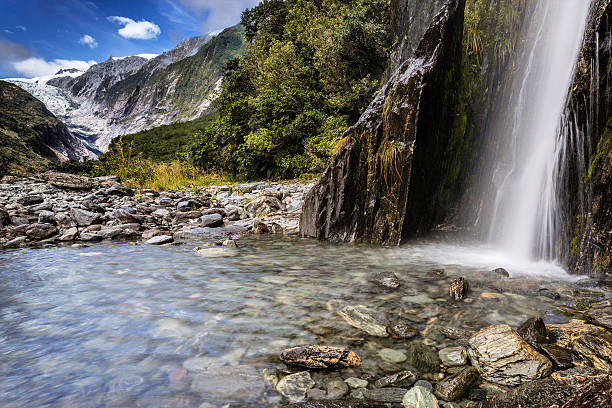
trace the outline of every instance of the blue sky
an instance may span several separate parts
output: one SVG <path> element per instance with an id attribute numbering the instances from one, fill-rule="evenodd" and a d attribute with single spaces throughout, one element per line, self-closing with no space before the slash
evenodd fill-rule
<path id="1" fill-rule="evenodd" d="M 102 62 L 110 56 L 124 56 L 145 53 L 159 54 L 172 48 L 182 39 L 198 35 L 216 32 L 239 22 L 241 12 L 246 8 L 253 7 L 260 0 L 0 0 L 0 78 L 12 76 L 31 77 L 52 73 L 61 68 L 75 67 L 83 69 L 95 62 Z"/>

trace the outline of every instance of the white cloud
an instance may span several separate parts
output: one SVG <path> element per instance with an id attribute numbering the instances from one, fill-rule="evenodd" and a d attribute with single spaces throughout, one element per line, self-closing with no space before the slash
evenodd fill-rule
<path id="1" fill-rule="evenodd" d="M 118 32 L 122 37 L 129 39 L 149 39 L 156 38 L 161 32 L 160 27 L 154 23 L 145 20 L 137 22 L 130 18 L 118 16 L 108 16 L 108 21 L 116 23 L 123 26 Z"/>
<path id="2" fill-rule="evenodd" d="M 15 33 L 7 29 L 5 29 L 2 31 L 8 34 L 13 34 Z"/>
<path id="3" fill-rule="evenodd" d="M 27 31 L 27 27 L 22 25 L 17 25 L 15 28 L 19 29 L 23 31 Z"/>
<path id="4" fill-rule="evenodd" d="M 222 1 L 216 0 L 175 0 L 186 9 L 192 12 L 199 14 L 205 12 L 207 13 L 206 21 L 202 23 L 202 31 L 205 33 L 216 32 L 236 24 L 240 21 L 241 14 L 247 8 L 251 8 L 260 3 L 260 0 L 226 0 Z"/>
<path id="5" fill-rule="evenodd" d="M 87 34 L 85 34 L 78 40 L 79 44 L 85 45 L 90 47 L 92 49 L 96 48 L 98 46 L 98 42 L 91 36 Z"/>
<path id="6" fill-rule="evenodd" d="M 52 61 L 47 61 L 41 58 L 35 57 L 31 57 L 20 61 L 13 62 L 12 65 L 13 70 L 26 77 L 34 77 L 54 74 L 61 69 L 75 68 L 80 70 L 85 71 L 92 65 L 96 64 L 95 60 L 86 61 L 76 60 L 56 59 Z"/>

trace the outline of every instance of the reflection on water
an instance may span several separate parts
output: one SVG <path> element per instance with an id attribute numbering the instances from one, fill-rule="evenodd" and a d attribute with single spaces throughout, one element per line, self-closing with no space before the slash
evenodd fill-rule
<path id="1" fill-rule="evenodd" d="M 404 318 L 421 330 L 426 344 L 441 347 L 449 342 L 438 329 L 445 326 L 473 329 L 496 323 L 516 324 L 568 302 L 577 288 L 560 268 L 548 265 L 511 265 L 487 250 L 429 243 L 422 243 L 392 249 L 326 244 L 304 239 L 242 239 L 239 248 L 212 257 L 198 256 L 193 250 L 197 243 L 162 247 L 127 244 L 101 244 L 83 248 L 43 248 L 0 252 L 0 398 L 3 407 L 196 407 L 221 406 L 226 402 L 236 402 L 240 406 L 273 406 L 280 401 L 278 394 L 261 380 L 261 371 L 268 367 L 282 367 L 276 356 L 286 346 L 320 342 L 349 347 L 364 357 L 364 370 L 375 370 L 377 346 L 401 348 L 401 340 L 370 338 L 347 324 L 333 312 L 335 303 L 362 304 L 386 313 L 389 319 Z M 471 302 L 452 303 L 448 297 L 449 282 L 460 274 L 472 282 Z M 394 271 L 401 281 L 401 287 L 393 292 L 377 288 L 366 278 L 370 272 Z M 502 281 L 486 272 L 497 267 L 507 267 L 512 279 Z M 528 269 L 546 278 L 542 281 L 523 278 Z M 545 319 L 559 321 L 565 317 L 552 311 Z M 447 271 L 443 277 L 430 273 L 440 267 Z"/>

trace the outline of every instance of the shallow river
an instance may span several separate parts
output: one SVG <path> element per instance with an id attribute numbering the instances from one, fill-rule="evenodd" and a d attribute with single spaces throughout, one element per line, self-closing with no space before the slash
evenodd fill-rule
<path id="1" fill-rule="evenodd" d="M 350 374 L 376 376 L 382 362 L 376 354 L 383 347 L 402 350 L 402 340 L 373 338 L 347 324 L 334 311 L 339 304 L 364 305 L 384 313 L 389 320 L 405 319 L 421 331 L 419 338 L 432 347 L 454 344 L 439 331 L 442 326 L 475 330 L 490 324 L 507 323 L 516 327 L 529 317 L 544 314 L 546 322 L 560 322 L 568 319 L 554 308 L 573 303 L 575 295 L 600 297 L 605 294 L 599 290 L 589 290 L 554 264 L 509 264 L 493 252 L 480 248 L 463 248 L 430 242 L 389 249 L 350 245 L 334 245 L 289 238 L 240 239 L 238 249 L 219 249 L 202 256 L 193 251 L 197 243 L 159 247 L 131 244 L 100 244 L 82 248 L 73 247 L 11 250 L 0 252 L 0 399 L 2 407 L 178 407 L 273 406 L 281 401 L 280 395 L 259 376 L 264 368 L 285 368 L 276 358 L 283 347 L 322 342 L 351 348 L 363 357 L 363 367 Z M 453 303 L 447 294 L 451 279 L 463 275 L 471 284 L 470 301 Z M 394 271 L 402 283 L 395 291 L 378 288 L 366 279 L 371 272 Z M 502 280 L 485 272 L 503 266 L 510 272 L 510 279 Z M 432 271 L 443 268 L 444 275 Z"/>

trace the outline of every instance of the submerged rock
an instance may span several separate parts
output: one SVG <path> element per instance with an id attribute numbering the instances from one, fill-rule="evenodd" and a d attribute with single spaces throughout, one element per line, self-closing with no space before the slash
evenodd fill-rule
<path id="1" fill-rule="evenodd" d="M 382 287 L 393 289 L 398 288 L 400 285 L 399 279 L 397 277 L 393 272 L 380 272 L 372 274 L 368 278 L 368 280 Z"/>
<path id="2" fill-rule="evenodd" d="M 377 313 L 363 306 L 352 306 L 350 305 L 343 308 L 337 312 L 344 320 L 352 326 L 357 328 L 373 336 L 382 337 L 388 337 L 389 335 L 386 329 L 386 321 L 383 321 L 381 317 L 376 315 Z"/>
<path id="3" fill-rule="evenodd" d="M 382 360 L 387 362 L 394 363 L 399 363 L 403 362 L 407 360 L 406 354 L 398 350 L 386 348 L 380 350 L 377 354 Z"/>
<path id="4" fill-rule="evenodd" d="M 374 386 L 378 388 L 391 387 L 408 387 L 412 385 L 416 382 L 417 378 L 416 373 L 408 370 L 402 371 L 379 379 L 374 382 Z"/>
<path id="5" fill-rule="evenodd" d="M 390 387 L 386 388 L 363 389 L 363 395 L 368 399 L 379 402 L 385 402 L 398 403 L 402 401 L 402 399 L 408 390 L 404 388 L 399 388 Z"/>
<path id="6" fill-rule="evenodd" d="M 408 358 L 407 361 L 419 371 L 427 373 L 434 373 L 439 371 L 441 362 L 437 354 L 427 346 L 421 342 L 416 340 L 407 344 L 406 353 Z"/>
<path id="7" fill-rule="evenodd" d="M 334 377 L 336 378 L 331 378 L 325 381 L 325 388 L 327 391 L 327 398 L 332 399 L 337 399 L 341 398 L 346 395 L 349 391 L 349 386 L 339 377 Z"/>
<path id="8" fill-rule="evenodd" d="M 153 237 L 146 241 L 146 244 L 153 245 L 161 245 L 170 243 L 174 242 L 174 240 L 172 236 L 166 235 L 161 235 Z"/>
<path id="9" fill-rule="evenodd" d="M 469 341 L 469 353 L 472 363 L 485 380 L 498 384 L 516 386 L 526 382 L 541 378 L 549 374 L 552 369 L 552 363 L 521 338 L 517 332 L 507 325 L 495 325 L 481 330 L 471 337 Z"/>
<path id="10" fill-rule="evenodd" d="M 402 323 L 398 323 L 393 325 L 386 328 L 387 332 L 394 338 L 399 339 L 407 339 L 415 337 L 418 333 L 418 329 L 413 327 L 408 324 Z"/>
<path id="11" fill-rule="evenodd" d="M 255 400 L 265 391 L 265 384 L 260 376 L 254 368 L 249 366 L 220 366 L 218 367 L 211 367 L 197 374 L 195 374 L 191 385 L 191 389 L 199 394 L 202 398 L 225 402 L 226 403 L 244 403 Z"/>
<path id="12" fill-rule="evenodd" d="M 457 347 L 448 347 L 440 350 L 438 354 L 441 361 L 445 366 L 450 367 L 462 366 L 467 364 L 467 350 L 463 347 L 459 346 Z"/>
<path id="13" fill-rule="evenodd" d="M 313 345 L 290 348 L 281 352 L 280 357 L 281 361 L 289 365 L 300 366 L 310 368 L 329 368 L 352 367 L 358 367 L 361 363 L 361 358 L 355 353 L 342 348 L 329 346 Z"/>
<path id="14" fill-rule="evenodd" d="M 276 386 L 277 391 L 287 398 L 291 402 L 299 402 L 304 400 L 308 391 L 314 387 L 315 383 L 312 379 L 309 372 L 305 371 L 289 375 L 281 379 Z"/>

